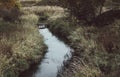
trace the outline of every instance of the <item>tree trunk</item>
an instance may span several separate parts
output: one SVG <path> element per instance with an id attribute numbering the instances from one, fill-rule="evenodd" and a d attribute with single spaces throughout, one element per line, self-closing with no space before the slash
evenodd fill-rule
<path id="1" fill-rule="evenodd" d="M 99 16 L 100 14 L 101 16 L 103 6 L 100 6 Z"/>

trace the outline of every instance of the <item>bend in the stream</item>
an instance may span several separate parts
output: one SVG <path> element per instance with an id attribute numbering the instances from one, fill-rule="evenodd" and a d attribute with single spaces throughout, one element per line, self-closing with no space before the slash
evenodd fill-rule
<path id="1" fill-rule="evenodd" d="M 23 73 L 20 77 L 57 77 L 58 72 L 61 70 L 64 65 L 64 61 L 65 62 L 69 59 L 71 58 L 71 53 L 72 49 L 62 41 L 60 40 L 55 36 L 46 28 L 43 29 L 43 28 L 39 30 L 40 34 L 42 34 L 44 38 L 44 42 L 48 47 L 47 52 L 44 57 L 42 61 L 39 65 L 33 66 L 32 65 L 32 69 L 30 69 Z"/>

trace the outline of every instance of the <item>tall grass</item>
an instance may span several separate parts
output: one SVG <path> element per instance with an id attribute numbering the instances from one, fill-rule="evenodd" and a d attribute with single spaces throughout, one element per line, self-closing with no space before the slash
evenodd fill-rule
<path id="1" fill-rule="evenodd" d="M 63 8 L 56 6 L 33 6 L 31 7 L 24 7 L 23 6 L 22 11 L 26 11 L 29 13 L 33 13 L 33 12 L 38 15 L 41 16 L 47 16 L 50 21 L 51 19 L 54 20 L 63 16 L 64 14 L 65 16 L 64 9 Z M 30 12 L 28 12 L 28 11 L 29 11 Z"/>
<path id="2" fill-rule="evenodd" d="M 18 77 L 19 73 L 23 71 L 29 67 L 29 65 L 35 62 L 37 62 L 42 58 L 45 45 L 44 45 L 42 36 L 39 33 L 36 25 L 34 24 L 37 24 L 39 18 L 37 18 L 39 17 L 33 14 L 29 14 L 31 15 L 24 15 L 20 17 L 20 19 L 21 23 L 17 22 L 15 23 L 11 23 L 3 21 L 0 21 L 0 76 L 3 77 Z"/>
<path id="3" fill-rule="evenodd" d="M 91 27 L 83 27 L 85 26 L 81 27 L 81 25 L 79 28 L 72 32 L 70 36 L 68 37 L 70 38 L 72 47 L 76 50 L 75 55 L 77 55 L 82 58 L 82 59 L 85 63 L 86 64 L 91 68 L 92 67 L 97 67 L 100 71 L 100 72 L 99 76 L 96 76 L 93 75 L 92 77 L 98 77 L 100 76 L 105 77 L 116 77 L 118 76 L 119 68 L 120 70 L 119 65 L 120 61 L 119 60 L 120 57 L 117 56 L 120 56 L 119 51 L 120 51 L 119 47 L 120 45 L 119 43 L 120 39 L 119 41 L 120 36 L 119 31 L 120 31 L 120 27 L 119 25 L 120 23 L 118 21 L 120 20 L 115 20 L 117 21 L 112 24 L 111 25 L 100 28 L 99 29 L 93 26 Z M 85 77 L 87 77 L 88 74 L 84 75 L 86 76 L 82 76 Z M 80 75 L 80 73 L 78 77 L 83 77 Z M 82 68 L 81 70 L 83 70 Z M 92 70 L 91 71 L 92 73 Z"/>
<path id="4" fill-rule="evenodd" d="M 50 25 L 50 27 L 49 27 L 52 32 L 56 34 L 56 33 L 60 33 L 56 35 L 58 35 L 61 38 L 68 38 L 66 39 L 70 42 L 68 44 L 74 48 L 75 50 L 73 57 L 79 57 L 84 63 L 84 65 L 80 63 L 77 69 L 75 69 L 72 67 L 70 68 L 73 68 L 72 71 L 76 71 L 71 74 L 71 77 L 118 77 L 120 68 L 119 69 L 120 65 L 119 66 L 120 60 L 120 42 L 119 38 L 120 38 L 120 26 L 119 20 L 117 20 L 112 24 L 111 25 L 99 28 L 98 28 L 94 26 L 85 26 L 77 24 L 78 25 L 74 24 L 76 25 L 72 24 L 75 22 L 70 22 L 65 20 L 62 18 L 55 20 Z M 69 68 L 67 69 L 66 70 L 61 77 L 67 77 Z M 64 35 L 64 37 L 61 37 L 61 35 Z"/>
<path id="5" fill-rule="evenodd" d="M 48 26 L 51 31 L 57 35 L 61 37 L 65 37 L 69 35 L 70 33 L 71 28 L 70 27 L 69 22 L 66 21 L 65 18 L 59 18 L 56 20 L 48 20 L 48 24 L 51 26 Z M 66 39 L 67 39 L 67 38 L 66 37 Z"/>

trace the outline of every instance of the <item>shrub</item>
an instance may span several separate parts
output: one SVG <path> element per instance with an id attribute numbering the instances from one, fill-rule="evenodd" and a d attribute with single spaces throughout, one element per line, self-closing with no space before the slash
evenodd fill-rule
<path id="1" fill-rule="evenodd" d="M 62 38 L 63 36 L 63 38 L 68 36 L 71 30 L 70 25 L 69 27 L 69 22 L 66 21 L 65 18 L 58 18 L 57 20 L 49 21 L 48 22 L 49 26 L 48 26 L 51 31 L 56 34 Z M 67 38 L 66 37 L 66 39 L 67 39 Z"/>

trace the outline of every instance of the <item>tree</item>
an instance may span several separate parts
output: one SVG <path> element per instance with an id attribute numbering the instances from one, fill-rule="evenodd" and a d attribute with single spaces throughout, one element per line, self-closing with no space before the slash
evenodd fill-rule
<path id="1" fill-rule="evenodd" d="M 0 18 L 1 16 L 4 20 L 9 21 L 13 21 L 17 19 L 19 15 L 19 10 L 20 4 L 18 0 L 0 0 Z"/>
<path id="2" fill-rule="evenodd" d="M 113 9 L 118 10 L 120 7 L 120 0 L 111 0 L 109 1 L 110 5 L 110 8 Z"/>
<path id="3" fill-rule="evenodd" d="M 112 0 L 112 1 L 120 4 L 120 0 Z"/>
<path id="4" fill-rule="evenodd" d="M 104 2 L 105 4 L 106 0 L 93 0 L 93 4 L 95 8 L 96 7 L 97 10 L 98 8 L 97 12 L 98 10 L 98 14 L 99 16 L 102 12 L 103 6 L 104 8 Z"/>
<path id="5" fill-rule="evenodd" d="M 97 10 L 98 12 L 98 8 L 100 8 L 99 13 L 100 14 L 101 14 L 102 8 L 104 5 L 105 0 L 59 0 L 63 7 L 67 8 L 71 15 L 75 16 L 77 19 L 81 20 L 85 20 L 86 22 L 90 22 L 91 21 L 95 18 L 96 14 Z"/>
<path id="6" fill-rule="evenodd" d="M 16 7 L 18 7 L 17 3 L 18 4 L 17 2 L 19 1 L 15 0 L 0 0 L 0 5 L 1 3 L 0 7 L 3 7 L 9 9 Z"/>

